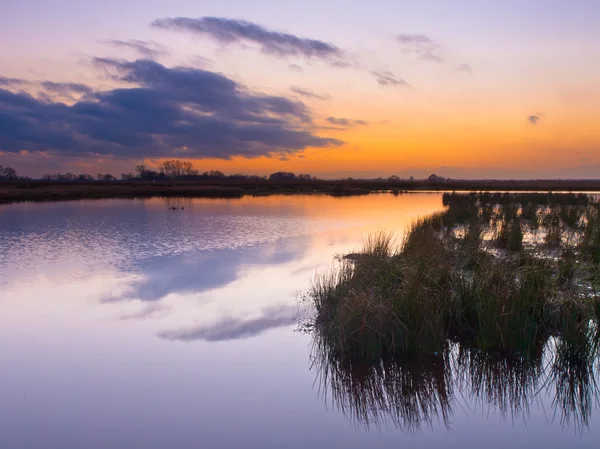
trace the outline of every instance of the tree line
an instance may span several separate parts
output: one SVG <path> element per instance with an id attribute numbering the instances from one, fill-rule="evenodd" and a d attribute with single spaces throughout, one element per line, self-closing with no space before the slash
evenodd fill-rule
<path id="1" fill-rule="evenodd" d="M 95 176 L 88 174 L 77 174 L 69 172 L 63 173 L 46 173 L 40 178 L 45 181 L 61 181 L 65 182 L 84 181 L 114 181 L 118 180 L 127 181 L 143 180 L 148 181 L 183 180 L 218 179 L 257 181 L 264 181 L 268 180 L 280 182 L 293 181 L 309 181 L 318 179 L 310 174 L 296 174 L 282 171 L 273 173 L 269 176 L 264 176 L 237 174 L 227 175 L 218 170 L 212 170 L 201 172 L 193 167 L 192 162 L 177 160 L 166 160 L 156 169 L 151 168 L 144 164 L 137 165 L 133 172 L 122 173 L 119 178 L 109 173 L 99 173 Z M 26 180 L 31 178 L 18 175 L 16 170 L 10 167 L 4 167 L 0 164 L 0 180 Z M 434 174 L 429 177 L 429 181 L 441 181 L 445 179 Z M 394 175 L 386 179 L 390 181 L 402 181 L 400 177 Z M 415 178 L 411 176 L 408 180 L 413 182 Z M 346 178 L 350 182 L 354 178 Z M 382 181 L 383 178 L 376 178 Z"/>
<path id="2" fill-rule="evenodd" d="M 317 179 L 309 174 L 296 174 L 288 172 L 275 172 L 268 177 L 264 176 L 238 174 L 228 175 L 218 170 L 212 170 L 201 172 L 193 167 L 192 162 L 177 160 L 166 160 L 156 169 L 151 168 L 144 164 L 137 165 L 133 171 L 121 174 L 119 178 L 109 173 L 99 173 L 95 176 L 88 174 L 78 174 L 70 172 L 62 173 L 44 173 L 40 179 L 46 181 L 60 181 L 64 182 L 85 181 L 114 181 L 118 180 L 127 181 L 142 180 L 146 181 L 207 179 L 220 179 L 266 181 L 266 180 L 277 181 L 312 180 Z M 0 180 L 26 180 L 31 178 L 19 176 L 16 170 L 10 167 L 4 167 L 0 165 Z"/>

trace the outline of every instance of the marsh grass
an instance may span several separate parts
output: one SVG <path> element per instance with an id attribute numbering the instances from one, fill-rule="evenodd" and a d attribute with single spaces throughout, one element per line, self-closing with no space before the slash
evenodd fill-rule
<path id="1" fill-rule="evenodd" d="M 582 304 L 581 298 L 588 298 L 591 291 L 597 292 L 599 276 L 581 258 L 587 254 L 593 262 L 600 253 L 600 221 L 596 204 L 579 195 L 525 194 L 525 198 L 506 194 L 448 194 L 444 196 L 445 211 L 416 219 L 399 242 L 391 233 L 379 232 L 366 238 L 363 250 L 342 261 L 336 269 L 315 278 L 310 292 L 317 314 L 316 324 L 340 354 L 370 360 L 389 355 L 430 354 L 441 352 L 449 339 L 457 337 L 468 340 L 482 350 L 516 353 L 529 358 L 538 343 L 570 319 L 561 305 L 575 298 L 581 317 L 595 319 L 595 312 Z M 546 247 L 524 243 L 524 230 L 531 229 L 528 220 L 538 217 Z M 491 241 L 507 252 L 498 254 L 491 251 Z M 560 250 L 556 257 L 546 252 L 548 247 Z M 490 241 L 484 237 L 490 233 L 497 235 Z"/>

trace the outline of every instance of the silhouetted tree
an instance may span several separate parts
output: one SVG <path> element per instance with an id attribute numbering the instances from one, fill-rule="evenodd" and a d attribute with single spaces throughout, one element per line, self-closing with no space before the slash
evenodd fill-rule
<path id="1" fill-rule="evenodd" d="M 224 178 L 225 176 L 226 175 L 222 172 L 218 170 L 211 170 L 201 174 L 202 177 L 219 178 Z"/>
<path id="2" fill-rule="evenodd" d="M 0 179 L 13 180 L 19 179 L 18 178 L 17 171 L 14 169 L 10 167 L 4 167 L 0 166 Z"/>
<path id="3" fill-rule="evenodd" d="M 312 176 L 309 174 L 299 174 L 298 177 L 299 180 L 309 181 L 312 180 Z"/>
<path id="4" fill-rule="evenodd" d="M 136 165 L 135 170 L 137 174 L 138 174 L 141 178 L 143 174 L 149 170 L 145 164 L 138 164 L 140 165 Z"/>
<path id="5" fill-rule="evenodd" d="M 170 178 L 178 178 L 186 176 L 193 176 L 198 174 L 197 170 L 194 169 L 192 163 L 188 161 L 173 160 L 169 160 L 161 163 L 161 168 L 165 175 Z"/>
<path id="6" fill-rule="evenodd" d="M 272 174 L 271 174 L 269 178 L 270 181 L 286 181 L 295 180 L 297 179 L 295 174 L 290 172 L 277 172 Z"/>

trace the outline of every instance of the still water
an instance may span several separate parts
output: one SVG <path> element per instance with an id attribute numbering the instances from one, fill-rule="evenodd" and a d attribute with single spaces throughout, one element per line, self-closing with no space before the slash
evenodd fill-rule
<path id="1" fill-rule="evenodd" d="M 442 413 L 414 416 L 418 425 L 402 426 L 392 420 L 362 420 L 378 413 L 356 413 L 351 404 L 361 404 L 325 383 L 308 334 L 297 331 L 298 300 L 316 272 L 331 267 L 335 255 L 355 250 L 370 232 L 385 229 L 401 233 L 415 217 L 442 209 L 441 194 L 381 195 L 359 197 L 279 196 L 230 200 L 179 199 L 109 200 L 0 206 L 0 448 L 122 449 L 145 448 L 274 448 L 455 447 L 460 448 L 597 447 L 598 410 L 592 394 L 586 416 L 562 411 L 555 391 L 543 382 L 520 395 L 518 403 L 509 408 L 458 384 Z M 423 412 L 425 399 L 417 397 L 417 409 Z M 168 210 L 172 204 L 184 210 Z"/>

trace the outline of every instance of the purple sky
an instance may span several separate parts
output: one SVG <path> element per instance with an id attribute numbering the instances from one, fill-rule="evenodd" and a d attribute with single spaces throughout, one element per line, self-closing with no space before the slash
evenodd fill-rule
<path id="1" fill-rule="evenodd" d="M 50 171 L 127 171 L 143 160 L 151 164 L 170 157 L 191 158 L 199 168 L 217 168 L 229 172 L 307 171 L 331 176 L 437 172 L 451 176 L 530 177 L 600 177 L 600 91 L 597 80 L 600 69 L 600 2 L 594 1 L 399 1 L 211 1 L 78 1 L 4 0 L 0 20 L 0 87 L 6 95 L 0 98 L 0 165 L 13 165 L 20 173 L 35 175 Z M 155 66 L 130 64 L 143 58 Z M 21 101 L 26 92 L 33 101 L 25 105 Z M 154 71 L 163 70 L 159 83 Z"/>

